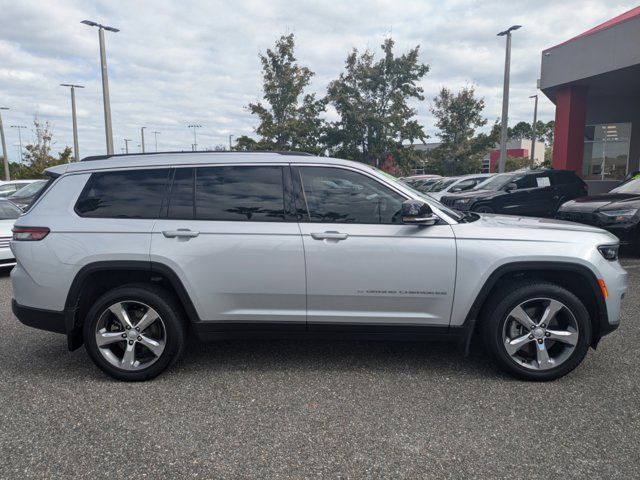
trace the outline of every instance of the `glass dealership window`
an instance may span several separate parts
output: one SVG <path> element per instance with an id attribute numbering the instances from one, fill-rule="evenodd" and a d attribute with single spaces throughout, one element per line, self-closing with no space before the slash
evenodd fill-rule
<path id="1" fill-rule="evenodd" d="M 583 178 L 589 180 L 622 180 L 626 176 L 629 154 L 629 148 L 631 132 L 631 123 L 613 123 L 607 124 L 589 125 L 585 127 L 584 153 L 583 160 Z"/>

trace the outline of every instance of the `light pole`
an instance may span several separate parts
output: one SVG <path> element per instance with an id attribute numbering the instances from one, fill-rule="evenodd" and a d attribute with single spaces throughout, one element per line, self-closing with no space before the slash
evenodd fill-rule
<path id="1" fill-rule="evenodd" d="M 125 144 L 125 153 L 128 154 L 129 154 L 128 142 L 133 141 L 130 139 L 125 138 L 124 140 Z"/>
<path id="2" fill-rule="evenodd" d="M 192 150 L 195 151 L 197 151 L 197 135 L 196 133 L 198 128 L 201 128 L 202 126 L 198 124 L 192 124 L 187 126 L 189 127 L 187 128 L 191 128 L 193 129 L 194 137 L 194 142 Z"/>
<path id="3" fill-rule="evenodd" d="M 537 134 L 536 129 L 537 118 L 538 100 L 538 95 L 536 94 L 529 97 L 530 98 L 534 98 L 534 111 L 532 129 L 531 161 L 531 165 L 534 166 L 535 162 L 536 135 Z"/>
<path id="4" fill-rule="evenodd" d="M 9 165 L 7 152 L 3 125 L 2 120 L 1 111 L 0 113 L 0 135 L 2 147 L 3 159 L 3 163 L 5 174 L 5 180 L 8 181 L 10 180 Z M 9 107 L 0 107 L 0 110 L 9 110 Z"/>
<path id="5" fill-rule="evenodd" d="M 19 139 L 20 157 L 20 161 L 22 164 L 23 160 L 23 149 L 21 137 L 21 131 L 22 129 L 26 129 L 27 127 L 23 125 L 11 125 L 11 128 L 16 128 L 18 129 Z"/>
<path id="6" fill-rule="evenodd" d="M 73 133 L 74 147 L 74 154 L 76 162 L 79 162 L 79 148 L 77 126 L 76 106 L 75 97 L 75 88 L 84 88 L 84 86 L 71 84 L 60 84 L 60 86 L 66 87 L 70 87 L 71 96 L 72 116 Z"/>
<path id="7" fill-rule="evenodd" d="M 145 147 L 144 130 L 148 127 L 141 127 L 141 152 L 144 153 L 145 153 Z"/>
<path id="8" fill-rule="evenodd" d="M 506 159 L 507 127 L 508 129 L 508 112 L 509 92 L 510 70 L 511 44 L 511 32 L 520 28 L 520 25 L 514 25 L 507 29 L 497 34 L 497 36 L 506 36 L 506 43 L 505 64 L 504 75 L 503 98 L 502 110 L 501 131 L 500 146 L 499 169 L 499 173 L 503 173 L 505 169 Z"/>
<path id="9" fill-rule="evenodd" d="M 229 149 L 231 152 L 232 148 L 232 137 L 235 136 L 231 134 L 230 136 L 229 134 Z"/>
<path id="10" fill-rule="evenodd" d="M 158 143 L 157 136 L 162 132 L 156 131 L 151 132 L 154 134 L 155 140 L 155 152 L 158 152 Z"/>
<path id="11" fill-rule="evenodd" d="M 113 142 L 110 105 L 108 79 L 107 66 L 104 36 L 104 30 L 116 33 L 119 29 L 109 26 L 103 25 L 89 20 L 84 20 L 80 23 L 90 26 L 99 28 L 99 38 L 101 65 L 104 110 L 106 143 L 107 152 L 108 156 L 113 154 Z"/>

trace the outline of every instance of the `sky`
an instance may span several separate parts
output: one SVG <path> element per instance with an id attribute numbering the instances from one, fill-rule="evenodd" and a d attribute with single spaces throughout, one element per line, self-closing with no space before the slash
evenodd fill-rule
<path id="1" fill-rule="evenodd" d="M 342 72 L 345 58 L 352 49 L 379 51 L 381 42 L 390 35 L 395 41 L 398 54 L 420 44 L 421 61 L 431 66 L 422 83 L 426 100 L 412 103 L 426 132 L 436 141 L 437 130 L 429 107 L 442 86 L 455 90 L 471 85 L 486 102 L 485 115 L 491 123 L 500 117 L 501 108 L 505 42 L 495 34 L 516 23 L 523 27 L 513 34 L 509 124 L 533 120 L 533 100 L 540 71 L 541 52 L 634 7 L 638 3 L 614 0 L 513 0 L 509 2 L 492 0 L 300 1 L 287 0 L 201 1 L 154 0 L 146 1 L 0 0 L 0 106 L 11 108 L 2 112 L 10 161 L 19 160 L 18 130 L 10 125 L 25 125 L 23 143 L 31 142 L 34 115 L 52 125 L 55 152 L 73 144 L 69 89 L 59 86 L 60 82 L 85 85 L 76 92 L 81 157 L 106 153 L 97 29 L 80 24 L 84 18 L 121 29 L 118 33 L 105 32 L 115 153 L 121 153 L 125 138 L 131 139 L 130 152 L 139 151 L 140 127 L 145 127 L 146 150 L 155 151 L 156 130 L 159 150 L 190 150 L 194 132 L 186 125 L 199 124 L 197 141 L 200 149 L 229 144 L 229 136 L 253 135 L 257 123 L 245 106 L 261 98 L 261 72 L 258 54 L 271 47 L 281 34 L 295 33 L 298 62 L 315 72 L 309 91 L 324 96 L 328 83 Z M 538 117 L 545 122 L 554 118 L 554 105 L 541 94 Z"/>

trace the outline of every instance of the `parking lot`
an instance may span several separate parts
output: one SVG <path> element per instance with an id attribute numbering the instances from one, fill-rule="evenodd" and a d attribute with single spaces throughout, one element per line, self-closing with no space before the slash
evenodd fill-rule
<path id="1" fill-rule="evenodd" d="M 7 274 L 0 281 L 0 478 L 167 478 L 185 476 L 204 478 L 260 477 L 283 478 L 418 478 L 640 478 L 640 341 L 639 310 L 640 260 L 625 259 L 632 287 L 624 304 L 622 327 L 604 340 L 571 375 L 547 384 L 519 382 L 495 370 L 477 345 L 469 358 L 463 358 L 452 345 L 435 343 L 292 341 L 237 341 L 204 345 L 192 342 L 184 358 L 168 372 L 152 382 L 137 384 L 118 383 L 105 376 L 93 365 L 83 349 L 68 353 L 64 336 L 34 330 L 19 324 L 10 311 L 11 286 Z"/>

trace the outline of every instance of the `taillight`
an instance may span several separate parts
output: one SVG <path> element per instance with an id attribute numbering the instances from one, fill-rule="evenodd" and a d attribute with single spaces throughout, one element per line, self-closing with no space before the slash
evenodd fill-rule
<path id="1" fill-rule="evenodd" d="M 18 241 L 38 241 L 44 239 L 50 232 L 49 228 L 45 227 L 15 227 L 12 229 L 13 235 L 13 240 Z"/>

